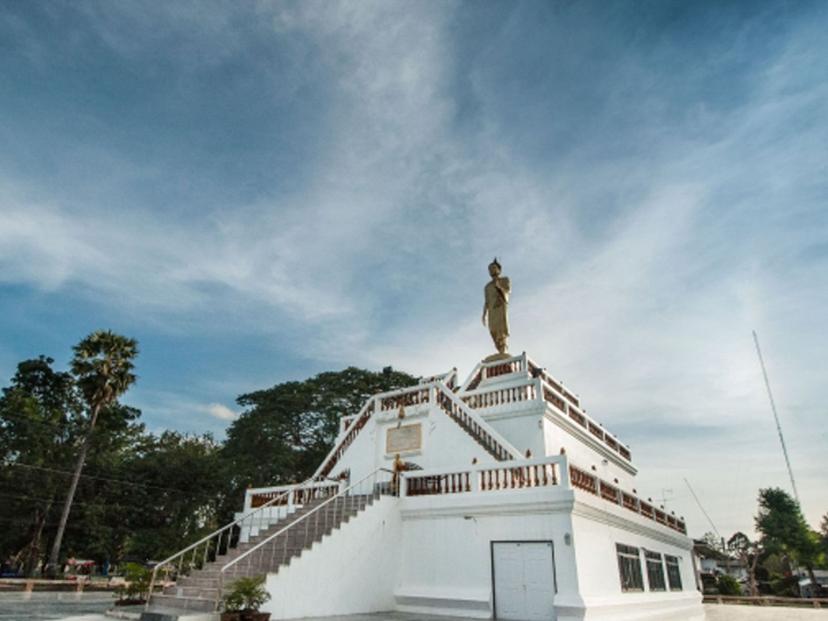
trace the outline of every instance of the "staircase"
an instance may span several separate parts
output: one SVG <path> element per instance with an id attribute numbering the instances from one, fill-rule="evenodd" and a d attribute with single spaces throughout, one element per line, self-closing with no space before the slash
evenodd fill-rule
<path id="1" fill-rule="evenodd" d="M 379 468 L 363 479 L 330 497 L 309 499 L 303 506 L 234 548 L 230 548 L 210 561 L 206 549 L 203 564 L 186 575 L 179 575 L 175 585 L 165 587 L 162 593 L 152 593 L 145 612 L 141 616 L 142 621 L 149 621 L 173 619 L 188 614 L 211 613 L 220 609 L 222 595 L 228 592 L 237 578 L 277 573 L 293 559 L 356 516 L 383 495 L 397 495 L 397 484 L 390 471 Z"/>
<path id="2" fill-rule="evenodd" d="M 175 585 L 166 587 L 162 593 L 152 595 L 148 611 L 209 612 L 216 611 L 223 580 L 226 590 L 236 578 L 276 573 L 294 558 L 355 516 L 372 503 L 376 496 L 369 494 L 336 497 L 328 501 L 316 500 L 284 518 L 249 540 L 177 581 Z M 221 576 L 222 568 L 242 557 L 241 561 L 234 564 Z"/>

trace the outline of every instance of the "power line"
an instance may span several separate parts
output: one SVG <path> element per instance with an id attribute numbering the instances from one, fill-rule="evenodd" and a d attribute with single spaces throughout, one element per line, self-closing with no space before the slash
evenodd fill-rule
<path id="1" fill-rule="evenodd" d="M 779 419 L 774 399 L 772 393 L 769 381 L 756 332 L 752 331 L 754 341 L 770 403 L 783 453 L 790 479 L 793 491 L 797 504 L 801 504 L 798 494 L 791 465 Z"/>
<path id="2" fill-rule="evenodd" d="M 697 504 L 700 509 L 704 515 L 707 519 L 713 530 L 716 533 L 720 540 L 724 540 L 723 539 L 708 513 L 707 513 L 689 482 L 687 478 L 683 478 L 686 484 Z"/>
<path id="3" fill-rule="evenodd" d="M 83 478 L 100 480 L 109 482 L 113 482 L 125 485 L 148 488 L 153 488 L 167 491 L 171 491 L 183 494 L 188 494 L 192 492 L 181 489 L 155 485 L 154 484 L 133 482 L 127 480 L 82 473 L 80 476 Z M 43 466 L 38 466 L 16 462 L 11 462 L 7 460 L 3 460 L 3 464 L 7 466 L 20 467 L 66 475 L 73 475 L 74 473 L 70 471 L 56 469 Z"/>

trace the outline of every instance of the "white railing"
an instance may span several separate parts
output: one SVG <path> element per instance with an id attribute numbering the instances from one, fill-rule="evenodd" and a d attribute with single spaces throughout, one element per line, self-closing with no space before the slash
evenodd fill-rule
<path id="1" fill-rule="evenodd" d="M 377 409 L 378 403 L 377 397 L 373 396 L 367 400 L 357 415 L 352 416 L 347 428 L 344 429 L 334 447 L 329 454 L 321 464 L 312 477 L 314 479 L 323 478 L 329 476 L 339 460 Z"/>
<path id="2" fill-rule="evenodd" d="M 147 603 L 148 608 L 159 575 L 163 570 L 165 583 L 169 581 L 170 575 L 173 571 L 176 578 L 185 575 L 195 568 L 200 568 L 243 543 L 254 529 L 260 529 L 267 526 L 273 521 L 285 515 L 314 498 L 332 494 L 333 489 L 338 489 L 338 484 L 326 483 L 322 484 L 309 480 L 287 488 L 262 504 L 229 523 L 216 530 L 155 565 L 152 572 Z M 276 516 L 272 514 L 276 508 Z"/>
<path id="3" fill-rule="evenodd" d="M 472 409 L 465 403 L 450 389 L 441 382 L 435 382 L 431 388 L 435 393 L 434 401 L 448 416 L 452 418 L 462 426 L 491 454 L 499 460 L 521 459 L 521 453 L 507 440 L 487 423 Z"/>
<path id="4" fill-rule="evenodd" d="M 566 399 L 556 390 L 556 386 L 552 385 L 543 377 L 536 377 L 538 397 L 548 403 L 564 417 L 570 419 L 607 447 L 627 461 L 631 461 L 631 452 L 628 446 L 624 445 L 620 440 L 589 416 L 581 409 Z"/>
<path id="5" fill-rule="evenodd" d="M 426 470 L 405 472 L 400 496 L 407 497 L 472 493 L 482 493 L 506 490 L 553 487 L 558 486 L 569 488 L 569 480 L 566 456 L 561 455 L 542 458 L 510 461 L 501 464 L 480 464 L 450 471 L 442 470 Z"/>
<path id="6" fill-rule="evenodd" d="M 494 387 L 489 389 L 482 389 L 466 394 L 460 396 L 461 400 L 471 408 L 476 409 L 483 409 L 521 402 L 533 401 L 537 401 L 536 388 L 535 383 L 525 383 L 520 385 L 501 388 Z"/>
<path id="7" fill-rule="evenodd" d="M 268 536 L 220 568 L 218 588 L 216 599 L 216 610 L 220 609 L 223 587 L 227 578 L 236 578 L 242 570 L 246 570 L 246 575 L 253 571 L 259 573 L 266 573 L 287 560 L 290 552 L 303 550 L 322 533 L 326 533 L 341 523 L 344 518 L 354 514 L 368 503 L 383 495 L 398 495 L 400 477 L 392 471 L 384 468 L 378 468 L 355 483 L 341 490 L 336 494 L 326 499 L 309 511 L 291 523 Z M 283 541 L 276 541 L 280 536 Z"/>

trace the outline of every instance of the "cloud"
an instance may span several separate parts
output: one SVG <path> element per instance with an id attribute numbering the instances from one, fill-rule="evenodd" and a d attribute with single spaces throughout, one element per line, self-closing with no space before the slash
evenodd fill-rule
<path id="1" fill-rule="evenodd" d="M 211 403 L 204 407 L 204 411 L 215 418 L 222 420 L 231 421 L 237 418 L 238 414 L 226 406 L 218 403 Z"/>
<path id="2" fill-rule="evenodd" d="M 825 501 L 815 469 L 820 439 L 798 433 L 821 425 L 828 266 L 824 143 L 828 142 L 828 83 L 819 18 L 786 14 L 780 28 L 763 13 L 719 19 L 698 38 L 684 22 L 649 31 L 644 19 L 631 30 L 622 11 L 606 22 L 582 7 L 551 12 L 528 4 L 471 14 L 450 3 L 258 3 L 254 9 L 197 3 L 139 11 L 114 5 L 83 5 L 67 55 L 101 53 L 142 88 L 107 77 L 125 103 L 110 111 L 100 95 L 74 117 L 64 111 L 73 98 L 63 95 L 51 114 L 92 128 L 80 135 L 50 131 L 41 154 L 52 170 L 7 165 L 0 181 L 0 282 L 89 299 L 161 334 L 256 335 L 256 377 L 350 364 L 393 366 L 426 376 L 457 364 L 462 375 L 491 350 L 479 318 L 487 263 L 497 254 L 513 281 L 512 342 L 581 394 L 589 412 L 634 445 L 644 488 L 678 487 L 687 475 L 726 529 L 750 529 L 745 513 L 759 485 L 786 483 L 773 433 L 749 331 L 759 330 L 767 356 L 812 520 Z M 181 388 L 181 394 L 146 398 L 169 424 L 200 426 L 204 414 L 220 422 L 236 416 L 222 404 L 236 394 L 202 396 Z M 23 54 L 48 72 L 50 49 L 44 39 Z M 248 368 L 227 370 L 226 385 L 247 385 Z M 715 462 L 744 475 L 724 483 Z M 700 8 L 687 22 L 699 26 L 712 16 Z M 676 499 L 686 514 L 696 510 L 690 498 Z M 24 148 L 0 160 L 19 164 Z M 198 378 L 202 386 L 215 386 L 216 377 Z"/>

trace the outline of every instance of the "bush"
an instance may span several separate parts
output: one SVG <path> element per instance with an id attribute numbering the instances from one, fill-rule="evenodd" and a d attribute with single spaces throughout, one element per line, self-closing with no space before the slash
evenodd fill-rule
<path id="1" fill-rule="evenodd" d="M 264 587 L 265 579 L 263 575 L 258 577 L 249 577 L 241 578 L 235 581 L 232 586 L 232 590 L 224 598 L 224 609 L 228 612 L 257 611 L 270 597 Z"/>
<path id="2" fill-rule="evenodd" d="M 725 574 L 718 577 L 717 582 L 717 586 L 718 590 L 721 595 L 741 595 L 741 588 L 737 580 L 731 576 Z"/>
<path id="3" fill-rule="evenodd" d="M 120 599 L 134 601 L 145 601 L 149 593 L 151 577 L 151 571 L 147 568 L 137 563 L 128 563 L 124 566 L 123 575 L 125 581 L 124 585 L 118 587 L 117 592 Z"/>

